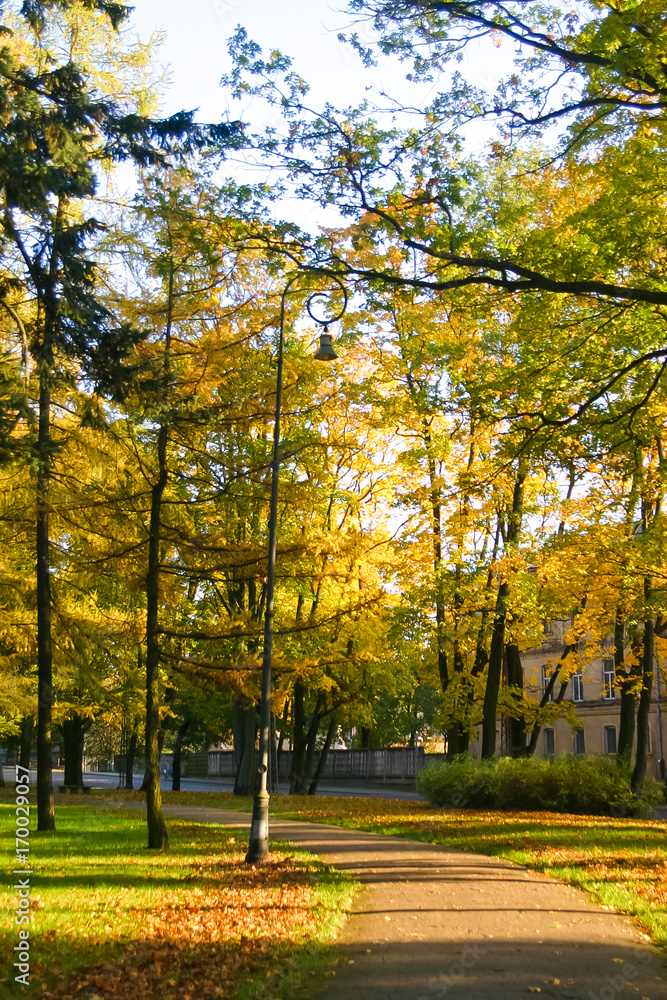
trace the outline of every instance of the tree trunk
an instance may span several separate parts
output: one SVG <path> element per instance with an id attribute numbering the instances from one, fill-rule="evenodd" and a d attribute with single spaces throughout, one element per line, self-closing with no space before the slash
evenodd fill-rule
<path id="1" fill-rule="evenodd" d="M 469 679 L 465 674 L 463 658 L 461 654 L 458 638 L 454 637 L 453 647 L 453 674 L 448 684 L 455 683 L 456 715 L 452 725 L 447 728 L 448 758 L 452 759 L 466 751 L 469 739 L 469 724 L 470 690 Z M 457 621 L 461 603 L 459 595 L 455 594 L 454 601 L 455 627 L 459 627 Z M 414 741 L 409 745 L 414 746 Z"/>
<path id="2" fill-rule="evenodd" d="M 496 603 L 488 665 L 487 681 L 483 705 L 482 740 L 482 758 L 486 759 L 495 756 L 496 748 L 496 727 L 497 707 L 503 668 L 503 656 L 505 640 L 507 602 L 510 592 L 510 582 L 505 580 L 500 583 Z M 521 461 L 519 467 L 513 493 L 512 508 L 508 522 L 506 544 L 508 551 L 516 547 L 520 539 L 523 510 L 524 486 L 527 471 L 525 462 Z"/>
<path id="3" fill-rule="evenodd" d="M 510 757 L 522 757 L 527 755 L 526 734 L 526 721 L 520 707 L 524 689 L 524 674 L 519 647 L 514 642 L 506 645 L 506 653 L 508 685 L 513 688 L 512 695 L 513 699 L 517 704 L 517 715 L 510 718 Z"/>
<path id="4" fill-rule="evenodd" d="M 164 744 L 164 731 L 161 725 L 158 734 L 158 769 L 159 767 L 159 761 L 162 755 Z M 141 786 L 139 790 L 145 792 L 148 787 L 148 774 L 147 767 L 145 767 Z M 147 742 L 145 742 L 145 764 L 148 759 L 148 753 Z"/>
<path id="5" fill-rule="evenodd" d="M 306 739 L 306 750 L 303 771 L 300 777 L 300 786 L 304 794 L 309 784 L 313 767 L 313 763 L 316 747 L 316 743 L 322 717 L 319 708 L 319 699 L 311 718 Z"/>
<path id="6" fill-rule="evenodd" d="M 646 619 L 644 627 L 644 636 L 642 662 L 642 684 L 637 715 L 637 742 L 635 762 L 631 778 L 631 787 L 633 794 L 640 795 L 646 778 L 648 749 L 649 745 L 649 721 L 653 684 L 654 660 L 654 623 L 652 619 Z M 650 594 L 650 581 L 645 581 L 645 591 Z"/>
<path id="7" fill-rule="evenodd" d="M 635 731 L 635 716 L 641 666 L 638 662 L 625 669 L 625 616 L 620 605 L 616 612 L 614 635 L 615 651 L 614 659 L 616 680 L 621 696 L 619 735 L 617 747 L 617 763 L 619 767 L 630 767 Z M 644 477 L 638 471 L 643 469 L 644 460 L 642 450 L 638 447 L 635 456 L 636 466 L 626 507 L 626 520 L 625 531 L 628 538 L 633 536 L 635 529 L 636 506 L 640 491 L 640 483 Z M 646 509 L 644 500 L 642 496 L 642 523 L 643 531 L 647 528 Z M 633 653 L 639 652 L 637 659 L 641 661 L 642 653 L 633 647 Z"/>
<path id="8" fill-rule="evenodd" d="M 488 663 L 488 657 L 487 646 L 489 634 L 489 611 L 488 602 L 493 591 L 494 577 L 494 568 L 500 540 L 501 528 L 500 517 L 498 517 L 493 547 L 487 574 L 484 602 L 480 617 L 480 623 L 477 635 L 475 657 L 471 675 L 476 678 L 482 674 Z"/>
<path id="9" fill-rule="evenodd" d="M 62 722 L 59 727 L 63 736 L 64 758 L 64 785 L 70 788 L 84 788 L 82 765 L 85 733 L 90 726 L 90 720 L 75 713 L 74 716 Z"/>
<path id="10" fill-rule="evenodd" d="M 167 450 L 169 438 L 169 429 L 166 421 L 162 421 L 159 427 L 157 443 L 157 478 L 151 489 L 151 506 L 149 527 L 148 564 L 146 580 L 146 729 L 146 779 L 147 814 L 149 849 L 162 849 L 168 847 L 168 837 L 162 810 L 161 788 L 160 783 L 158 734 L 160 729 L 159 706 L 159 677 L 160 655 L 159 632 L 161 519 L 163 495 L 167 484 Z M 169 273 L 168 293 L 164 356 L 164 396 L 168 395 L 170 375 L 170 348 L 174 285 L 174 271 L 172 266 Z"/>
<path id="11" fill-rule="evenodd" d="M 45 345 L 39 363 L 39 419 L 37 448 L 36 555 L 37 647 L 38 678 L 37 745 L 37 795 L 38 831 L 55 831 L 54 802 L 52 780 L 52 731 L 53 675 L 51 625 L 50 534 L 50 504 L 51 456 L 50 414 L 51 398 L 50 384 L 52 356 L 49 346 L 49 333 L 45 331 Z"/>
<path id="12" fill-rule="evenodd" d="M 238 796 L 248 796 L 254 794 L 257 771 L 255 756 L 256 756 L 257 711 L 255 704 L 245 709 L 236 702 L 233 707 L 233 729 L 234 745 L 237 756 L 237 765 L 234 789 L 234 794 Z"/>
<path id="13" fill-rule="evenodd" d="M 294 748 L 290 778 L 290 794 L 306 794 L 310 778 L 319 726 L 322 715 L 323 703 L 322 698 L 319 694 L 306 731 L 303 705 L 304 695 L 304 687 L 302 682 L 296 682 L 294 692 L 294 704 L 296 710 L 294 716 Z"/>
<path id="14" fill-rule="evenodd" d="M 476 642 L 475 657 L 471 673 L 471 677 L 468 684 L 466 712 L 469 723 L 472 711 L 474 695 L 474 678 L 481 676 L 488 665 L 489 659 L 487 648 L 489 633 L 489 611 L 486 601 L 482 608 Z M 501 528 L 499 517 L 496 529 L 485 589 L 485 595 L 489 600 L 493 590 L 494 568 L 500 539 Z M 461 751 L 466 753 L 469 743 L 469 724 L 468 731 L 465 735 L 465 743 Z"/>
<path id="15" fill-rule="evenodd" d="M 133 781 L 134 763 L 138 741 L 139 729 L 139 720 L 136 716 L 133 721 L 133 726 L 128 745 L 125 764 L 125 789 L 133 790 Z"/>
<path id="16" fill-rule="evenodd" d="M 270 729 L 269 758 L 268 791 L 272 794 L 278 792 L 278 762 L 276 726 L 276 719 L 274 711 L 270 712 Z"/>
<path id="17" fill-rule="evenodd" d="M 445 629 L 446 611 L 442 578 L 442 516 L 441 493 L 438 481 L 430 419 L 425 415 L 422 419 L 422 438 L 426 454 L 430 489 L 430 507 L 434 580 L 436 631 L 436 642 L 439 674 L 442 691 L 446 691 L 450 681 L 448 660 L 446 648 Z M 406 363 L 406 377 L 413 403 L 418 410 L 422 409 L 419 390 L 414 380 L 410 364 L 404 355 L 403 359 Z"/>
<path id="18" fill-rule="evenodd" d="M 482 741 L 482 758 L 486 759 L 495 756 L 496 748 L 496 727 L 497 707 L 503 668 L 503 658 L 506 618 L 506 605 L 510 590 L 508 581 L 503 581 L 500 585 L 497 595 L 488 663 L 487 680 L 484 697 L 483 706 Z"/>
<path id="19" fill-rule="evenodd" d="M 576 653 L 578 646 L 577 640 L 573 642 L 565 645 L 560 659 L 549 680 L 540 703 L 540 708 L 545 707 L 553 693 L 554 688 L 563 667 L 566 664 L 567 658 L 570 654 Z M 537 745 L 538 738 L 542 727 L 536 724 L 533 728 L 526 750 L 525 755 L 529 757 L 534 755 Z M 558 705 L 563 701 L 568 684 L 568 681 L 562 683 L 556 701 Z M 587 598 L 583 597 L 580 607 L 580 611 L 584 610 Z"/>
<path id="20" fill-rule="evenodd" d="M 630 765 L 635 733 L 635 720 L 636 700 L 635 687 L 637 680 L 637 667 L 631 665 L 626 671 L 625 666 L 625 624 L 619 607 L 616 614 L 614 634 L 614 644 L 615 648 L 614 657 L 616 679 L 620 689 L 620 709 L 619 732 L 617 751 L 617 764 L 621 767 Z"/>
<path id="21" fill-rule="evenodd" d="M 564 646 L 560 659 L 547 684 L 540 703 L 540 708 L 544 708 L 553 694 L 554 689 L 562 668 L 571 653 L 576 653 L 579 644 L 575 641 Z M 531 758 L 535 753 L 542 726 L 536 723 L 533 728 L 524 755 Z M 570 473 L 569 486 L 566 499 L 570 499 L 573 493 L 576 480 L 576 471 L 574 465 L 570 465 Z M 555 703 L 559 704 L 563 701 L 568 684 L 567 680 L 562 683 Z M 588 596 L 584 595 L 582 599 L 577 614 L 582 613 L 586 606 Z M 565 531 L 565 520 L 561 519 L 558 530 L 558 535 L 562 536 Z"/>
<path id="22" fill-rule="evenodd" d="M 158 763 L 162 756 L 164 744 L 164 731 L 161 726 L 158 735 Z M 146 792 L 148 785 L 148 772 L 146 766 L 145 766 L 141 785 L 139 791 Z M 148 757 L 148 751 L 145 743 L 145 754 L 144 759 L 146 764 Z"/>
<path id="23" fill-rule="evenodd" d="M 329 751 L 337 731 L 337 721 L 333 712 L 318 763 L 308 789 L 308 795 L 315 795 L 317 790 L 318 785 L 324 770 Z"/>
<path id="24" fill-rule="evenodd" d="M 293 740 L 293 749 L 290 772 L 290 783 L 289 794 L 301 794 L 305 789 L 300 785 L 300 780 L 303 773 L 306 744 L 304 730 L 304 686 L 301 680 L 295 681 L 292 703 Z"/>
<path id="25" fill-rule="evenodd" d="M 34 715 L 23 716 L 21 725 L 19 766 L 25 770 L 29 769 L 34 730 Z"/>
<path id="26" fill-rule="evenodd" d="M 462 720 L 457 720 L 454 724 L 447 729 L 447 755 L 450 760 L 458 756 L 467 752 L 469 744 L 469 728 L 468 723 Z M 468 692 L 462 687 L 462 702 L 461 711 L 465 711 L 465 703 L 468 698 Z M 414 738 L 411 736 L 410 747 L 414 747 Z"/>
<path id="27" fill-rule="evenodd" d="M 428 457 L 428 466 L 430 487 L 432 539 L 435 592 L 436 634 L 439 676 L 443 693 L 447 690 L 450 680 L 448 660 L 446 649 L 445 630 L 446 611 L 442 578 L 442 519 L 440 493 L 437 482 L 435 461 L 432 454 L 432 442 L 430 428 L 428 421 L 424 419 L 424 440 Z"/>
<path id="28" fill-rule="evenodd" d="M 191 719 L 185 719 L 181 724 L 178 729 L 174 746 L 172 769 L 172 791 L 181 791 L 181 774 L 182 746 L 185 735 L 191 723 Z"/>
<path id="29" fill-rule="evenodd" d="M 159 634 L 159 587 L 160 565 L 160 523 L 162 499 L 167 480 L 166 467 L 166 455 L 168 432 L 167 424 L 161 424 L 158 436 L 158 478 L 151 491 L 151 505 L 149 537 L 148 568 L 146 582 L 147 615 L 146 622 L 146 781 L 148 844 L 149 849 L 162 849 L 168 847 L 168 837 L 162 810 L 159 764 L 158 734 L 160 729 L 159 706 L 159 675 L 160 657 Z"/>
<path id="30" fill-rule="evenodd" d="M 276 782 L 278 782 L 280 777 L 280 763 L 283 752 L 284 752 L 283 747 L 285 732 L 288 726 L 289 712 L 290 706 L 289 699 L 286 699 L 281 723 L 280 738 L 277 744 L 276 759 Z"/>

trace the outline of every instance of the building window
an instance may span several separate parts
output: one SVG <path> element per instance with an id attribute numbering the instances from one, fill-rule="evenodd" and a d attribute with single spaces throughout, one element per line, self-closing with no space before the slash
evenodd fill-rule
<path id="1" fill-rule="evenodd" d="M 583 676 L 581 673 L 577 673 L 572 676 L 573 702 L 581 702 L 584 700 L 583 685 Z"/>
<path id="2" fill-rule="evenodd" d="M 617 735 L 615 726 L 605 726 L 604 731 L 604 748 L 606 753 L 611 754 L 615 754 L 617 751 Z"/>
<path id="3" fill-rule="evenodd" d="M 582 728 L 576 732 L 574 739 L 574 754 L 585 754 L 585 740 L 584 729 Z"/>
<path id="4" fill-rule="evenodd" d="M 603 662 L 603 698 L 607 700 L 615 700 L 616 694 L 614 686 L 615 680 L 615 674 L 614 661 L 606 658 Z"/>
<path id="5" fill-rule="evenodd" d="M 555 755 L 555 732 L 553 728 L 548 728 L 544 730 L 545 744 L 545 753 L 547 756 L 551 756 Z"/>
<path id="6" fill-rule="evenodd" d="M 543 625 L 544 635 L 547 636 L 554 634 L 554 623 L 550 620 L 544 620 Z"/>
<path id="7" fill-rule="evenodd" d="M 543 687 L 545 694 L 551 677 L 550 672 L 546 666 L 542 666 L 542 675 Z M 553 692 L 550 692 L 547 699 L 547 702 L 553 702 Z"/>

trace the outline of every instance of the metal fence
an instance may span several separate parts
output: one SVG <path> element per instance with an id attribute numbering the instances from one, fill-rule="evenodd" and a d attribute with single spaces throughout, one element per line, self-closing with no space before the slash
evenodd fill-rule
<path id="1" fill-rule="evenodd" d="M 181 755 L 181 777 L 204 778 L 209 776 L 209 752 L 205 750 L 198 752 L 186 752 Z M 118 773 L 125 773 L 125 755 L 115 755 L 113 761 L 100 760 L 96 769 L 100 771 L 112 771 Z M 170 753 L 161 755 L 160 762 L 160 770 L 170 775 L 174 756 Z M 133 774 L 143 774 L 145 767 L 145 760 L 143 756 L 135 756 L 133 763 Z"/>
<path id="2" fill-rule="evenodd" d="M 414 779 L 419 771 L 434 762 L 446 759 L 444 754 L 425 754 L 423 747 L 413 748 L 362 749 L 329 751 L 322 774 L 323 780 L 409 781 Z M 233 779 L 236 774 L 237 759 L 235 751 L 208 751 L 208 776 Z M 279 758 L 279 780 L 288 780 L 291 767 L 292 751 L 283 751 Z M 313 763 L 313 772 L 317 766 L 320 756 L 316 752 Z"/>
<path id="3" fill-rule="evenodd" d="M 445 754 L 426 753 L 422 747 L 406 748 L 332 750 L 328 753 L 321 778 L 326 781 L 412 782 L 418 772 L 433 763 L 445 760 Z M 236 778 L 237 756 L 234 750 L 204 751 L 182 754 L 180 775 L 184 778 L 218 778 L 232 780 Z M 110 771 L 123 774 L 125 767 L 125 755 L 115 755 L 114 759 L 104 760 L 85 759 L 84 770 Z M 282 751 L 279 756 L 279 780 L 288 782 L 291 768 L 292 751 Z M 173 755 L 164 753 L 159 761 L 162 773 L 171 774 Z M 143 756 L 137 755 L 134 759 L 134 774 L 144 774 L 145 762 Z M 315 753 L 311 770 L 313 774 L 318 765 L 320 754 Z"/>
<path id="4" fill-rule="evenodd" d="M 181 763 L 181 776 L 191 778 L 205 778 L 210 776 L 210 763 L 209 765 L 210 753 L 205 750 L 198 752 L 188 752 L 182 754 Z"/>

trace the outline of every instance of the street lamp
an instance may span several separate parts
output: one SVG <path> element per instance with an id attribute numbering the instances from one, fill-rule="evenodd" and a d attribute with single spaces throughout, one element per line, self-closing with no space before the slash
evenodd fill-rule
<path id="1" fill-rule="evenodd" d="M 268 771 L 269 763 L 271 666 L 274 608 L 274 592 L 278 499 L 280 427 L 285 309 L 286 297 L 291 286 L 300 275 L 294 275 L 283 290 L 281 302 L 277 365 L 277 377 L 271 476 L 270 510 L 268 534 L 268 555 L 260 711 L 259 772 L 258 788 L 254 796 L 252 821 L 248 851 L 245 859 L 246 863 L 260 863 L 268 859 L 269 852 L 268 837 L 269 814 Z M 347 293 L 341 282 L 332 276 L 332 280 L 343 293 L 342 307 L 335 316 L 322 319 L 313 313 L 312 306 L 316 299 L 329 297 L 331 293 L 321 291 L 312 293 L 307 301 L 307 310 L 310 317 L 323 328 L 318 349 L 313 358 L 322 361 L 333 361 L 338 357 L 333 348 L 331 335 L 328 331 L 329 324 L 336 322 L 344 315 L 347 307 Z"/>

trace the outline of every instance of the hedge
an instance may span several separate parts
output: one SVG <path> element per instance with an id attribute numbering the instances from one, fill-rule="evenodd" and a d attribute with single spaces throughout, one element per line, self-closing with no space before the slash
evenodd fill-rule
<path id="1" fill-rule="evenodd" d="M 656 805 L 664 802 L 663 785 L 652 778 L 646 778 L 641 796 L 635 797 L 630 790 L 630 771 L 618 767 L 613 757 L 572 755 L 549 758 L 501 758 L 488 761 L 477 761 L 465 755 L 448 762 L 433 765 L 418 773 L 417 788 L 433 805 L 464 808 L 487 808 L 503 810 L 546 811 L 617 816 L 652 816 Z"/>

